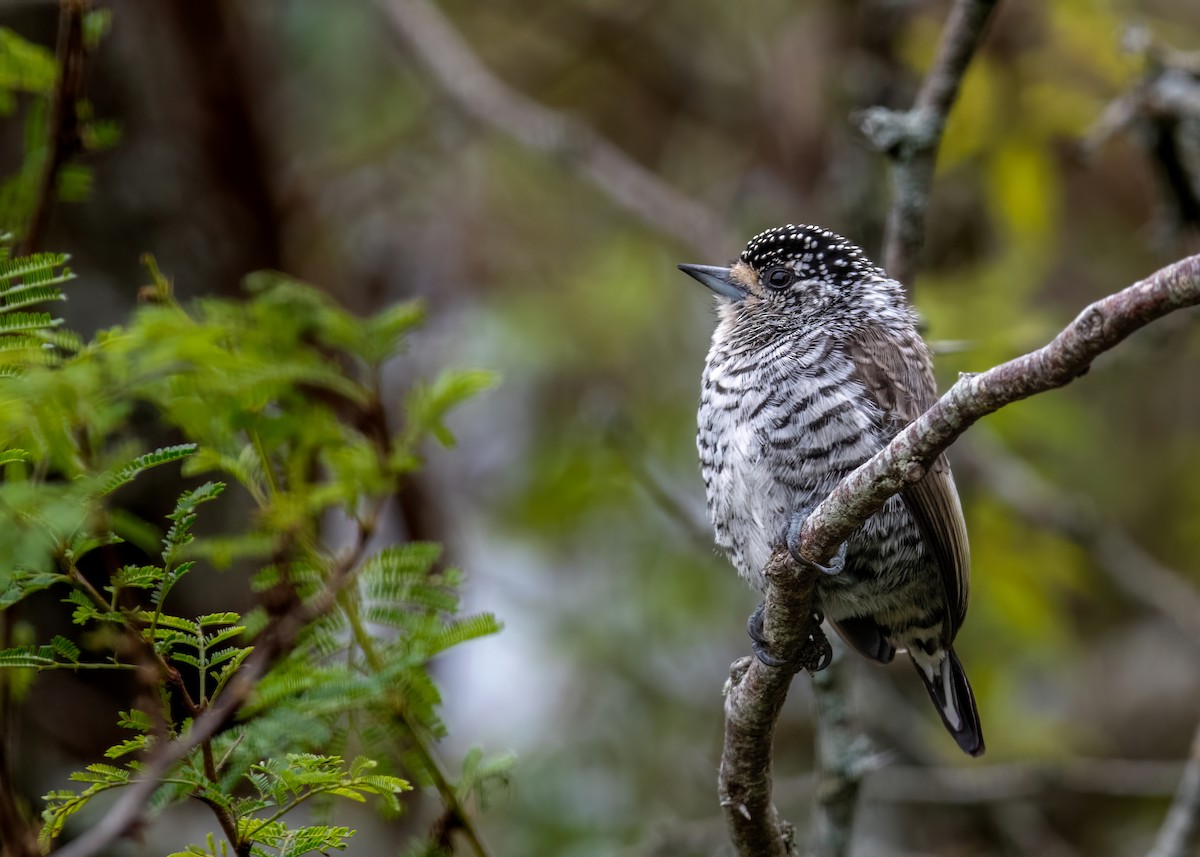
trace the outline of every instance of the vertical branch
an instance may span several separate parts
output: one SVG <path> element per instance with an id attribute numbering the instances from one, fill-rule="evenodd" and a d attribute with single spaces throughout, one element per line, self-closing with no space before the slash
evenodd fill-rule
<path id="1" fill-rule="evenodd" d="M 56 49 L 57 77 L 50 114 L 46 142 L 48 148 L 29 225 L 18 246 L 17 255 L 28 255 L 37 249 L 43 238 L 57 185 L 58 173 L 64 163 L 77 153 L 81 145 L 78 126 L 77 103 L 82 94 L 86 54 L 83 36 L 83 18 L 89 6 L 88 0 L 62 0 Z M 14 782 L 10 746 L 13 724 L 10 676 L 0 674 L 0 857 L 30 857 L 39 853 L 35 826 L 18 800 L 18 791 Z M 0 648 L 13 646 L 12 630 L 17 620 L 18 610 L 15 606 L 0 616 Z"/>
<path id="2" fill-rule="evenodd" d="M 86 51 L 83 35 L 83 18 L 89 7 L 89 0 L 62 0 L 56 53 L 58 73 L 51 109 L 46 143 L 48 151 L 39 184 L 38 194 L 28 227 L 20 243 L 19 256 L 31 253 L 42 243 L 56 190 L 59 169 L 81 149 L 77 108 L 77 102 L 82 97 Z"/>
<path id="3" fill-rule="evenodd" d="M 833 658 L 828 668 L 813 675 L 813 688 L 817 713 L 817 755 L 819 767 L 819 785 L 814 806 L 813 851 L 818 857 L 844 857 L 849 853 L 859 790 L 863 776 L 872 766 L 869 741 L 850 723 L 848 694 L 845 684 L 844 645 L 836 637 L 831 640 Z"/>
<path id="4" fill-rule="evenodd" d="M 924 239 L 926 211 L 939 147 L 950 111 L 957 97 L 962 79 L 980 44 L 998 0 L 956 0 L 943 31 L 934 62 L 926 76 L 911 109 L 903 112 L 877 107 L 864 111 L 860 120 L 861 130 L 878 150 L 887 154 L 893 163 L 892 180 L 893 198 L 886 225 L 883 259 L 884 267 L 893 278 L 911 288 Z"/>

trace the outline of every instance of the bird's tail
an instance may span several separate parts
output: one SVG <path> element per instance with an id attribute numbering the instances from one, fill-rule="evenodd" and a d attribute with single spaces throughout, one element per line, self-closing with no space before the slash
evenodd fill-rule
<path id="1" fill-rule="evenodd" d="M 953 649 L 947 649 L 942 660 L 924 664 L 913 661 L 945 726 L 963 751 L 972 756 L 980 756 L 985 752 L 985 746 L 980 721 L 970 684 L 961 663 Z"/>

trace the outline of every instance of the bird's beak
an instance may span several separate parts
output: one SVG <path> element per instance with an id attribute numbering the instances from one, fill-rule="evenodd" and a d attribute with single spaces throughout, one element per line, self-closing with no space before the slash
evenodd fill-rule
<path id="1" fill-rule="evenodd" d="M 721 267 L 691 264 L 678 264 L 678 268 L 715 292 L 736 302 L 744 299 L 747 293 L 746 289 L 733 282 L 730 277 L 731 269 Z"/>

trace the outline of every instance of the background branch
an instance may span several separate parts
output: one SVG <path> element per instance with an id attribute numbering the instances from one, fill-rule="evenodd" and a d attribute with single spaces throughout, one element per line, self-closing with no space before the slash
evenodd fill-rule
<path id="1" fill-rule="evenodd" d="M 1115 135 L 1131 132 L 1136 145 L 1144 150 L 1157 176 L 1176 228 L 1200 226 L 1200 177 L 1187 155 L 1187 124 L 1200 120 L 1200 64 L 1196 55 L 1174 50 L 1156 41 L 1145 28 L 1135 27 L 1127 32 L 1124 40 L 1127 51 L 1141 55 L 1145 65 L 1144 73 L 1134 86 L 1110 103 L 1089 130 L 1081 144 L 1083 155 L 1092 156 Z"/>
<path id="2" fill-rule="evenodd" d="M 899 433 L 888 446 L 844 479 L 807 519 L 801 535 L 805 557 L 816 562 L 827 562 L 842 542 L 894 494 L 923 477 L 929 464 L 977 420 L 1013 402 L 1063 386 L 1086 372 L 1094 359 L 1145 325 L 1173 311 L 1200 303 L 1200 256 L 1192 256 L 1159 270 L 1148 278 L 1089 305 L 1047 346 L 978 374 L 964 375 L 928 410 Z"/>
<path id="3" fill-rule="evenodd" d="M 18 255 L 26 255 L 33 252 L 41 245 L 57 188 L 59 169 L 81 149 L 77 104 L 83 93 L 84 73 L 86 53 L 83 30 L 83 19 L 90 5 L 89 0 L 62 0 L 56 54 L 58 73 L 50 114 L 46 143 L 48 150 L 39 183 L 39 190 L 29 224 L 18 249 Z"/>
<path id="4" fill-rule="evenodd" d="M 911 288 L 924 239 L 926 211 L 939 147 L 950 110 L 956 98 L 965 72 L 983 38 L 998 0 L 956 0 L 944 27 L 935 58 L 910 110 L 899 112 L 878 106 L 862 112 L 860 128 L 872 144 L 892 160 L 892 203 L 887 220 L 882 264 L 891 277 Z"/>
<path id="5" fill-rule="evenodd" d="M 842 857 L 849 853 L 859 792 L 863 776 L 878 764 L 868 739 L 850 723 L 849 697 L 845 684 L 844 655 L 846 650 L 839 637 L 831 640 L 833 658 L 827 669 L 813 674 L 813 690 L 816 702 L 817 748 L 820 784 L 814 805 L 813 850 L 818 857 Z"/>
<path id="6" fill-rule="evenodd" d="M 1090 305 L 1047 346 L 977 375 L 963 376 L 938 402 L 903 430 L 885 448 L 844 479 L 807 518 L 801 535 L 802 553 L 813 562 L 827 563 L 841 543 L 898 491 L 924 477 L 928 465 L 976 421 L 1010 403 L 1065 385 L 1085 372 L 1095 358 L 1146 324 L 1175 310 L 1200 303 L 1200 256 L 1191 256 L 1157 272 L 1146 279 Z M 754 659 L 741 682 L 734 680 L 726 701 L 726 745 L 721 774 L 723 804 L 734 794 L 744 799 L 726 806 L 726 815 L 740 854 L 785 854 L 779 823 L 770 802 L 770 738 L 789 683 L 785 670 L 771 670 Z M 792 626 L 807 628 L 812 596 L 812 570 L 800 570 L 782 550 L 768 564 L 765 620 L 769 646 L 775 651 L 795 651 L 804 639 Z M 774 842 L 772 850 L 751 850 L 750 843 Z M 765 671 L 785 674 L 783 680 L 762 675 Z M 749 735 L 759 739 L 748 746 L 743 739 Z M 779 590 L 798 587 L 793 596 Z M 737 724 L 736 734 L 731 735 L 730 724 Z"/>
<path id="7" fill-rule="evenodd" d="M 540 104 L 502 82 L 490 72 L 440 11 L 424 0 L 378 0 L 388 30 L 410 51 L 448 96 L 478 120 L 498 130 L 530 150 L 545 155 L 575 171 L 626 210 L 658 229 L 699 250 L 722 253 L 733 248 L 735 239 L 708 208 L 676 190 L 590 128 Z"/>

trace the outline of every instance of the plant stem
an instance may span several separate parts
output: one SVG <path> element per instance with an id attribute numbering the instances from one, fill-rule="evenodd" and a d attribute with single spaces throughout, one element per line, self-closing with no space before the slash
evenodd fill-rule
<path id="1" fill-rule="evenodd" d="M 460 801 L 456 792 L 431 748 L 426 745 L 418 730 L 418 725 L 413 719 L 402 696 L 394 692 L 390 697 L 395 715 L 404 729 L 409 735 L 414 749 L 422 765 L 432 781 L 447 809 L 451 813 L 468 840 L 476 857 L 488 857 L 486 849 L 472 819 Z M 339 593 L 339 603 L 350 625 L 355 641 L 363 653 L 369 667 L 378 674 L 384 667 L 383 659 L 376 648 L 374 639 L 367 631 L 360 618 L 356 601 L 345 589 Z"/>

